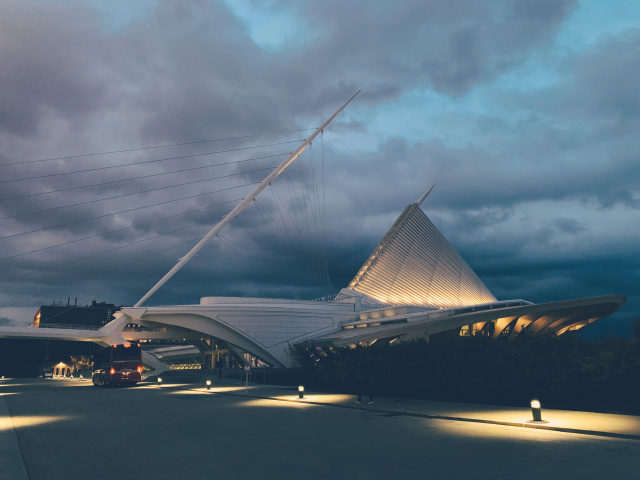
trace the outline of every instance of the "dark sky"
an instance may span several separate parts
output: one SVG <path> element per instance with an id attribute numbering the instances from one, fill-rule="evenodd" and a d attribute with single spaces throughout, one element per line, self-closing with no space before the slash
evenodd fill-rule
<path id="1" fill-rule="evenodd" d="M 95 300 L 132 305 L 278 162 L 359 88 L 362 93 L 295 164 L 175 278 L 150 299 L 149 304 L 197 303 L 202 295 L 225 295 L 315 298 L 344 288 L 401 211 L 438 182 L 422 208 L 499 299 L 523 298 L 537 303 L 615 293 L 627 294 L 628 302 L 616 315 L 588 329 L 594 335 L 625 334 L 632 319 L 640 316 L 640 88 L 640 9 L 634 1 L 399 1 L 173 1 L 101 2 L 5 0 L 0 7 L 0 319 L 16 323 L 29 321 L 40 304 L 78 299 L 81 305 Z"/>

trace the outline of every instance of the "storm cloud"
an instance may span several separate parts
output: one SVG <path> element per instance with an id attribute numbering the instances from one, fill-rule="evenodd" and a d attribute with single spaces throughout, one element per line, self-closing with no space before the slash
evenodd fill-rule
<path id="1" fill-rule="evenodd" d="M 570 47 L 559 40 L 568 25 L 574 27 L 583 6 L 574 1 L 357 1 L 297 2 L 281 0 L 262 5 L 230 1 L 158 1 L 128 12 L 91 3 L 3 1 L 0 7 L 0 266 L 0 316 L 26 322 L 31 308 L 68 297 L 133 305 L 221 217 L 335 109 L 359 89 L 363 91 L 314 145 L 217 239 L 150 300 L 153 304 L 194 303 L 205 295 L 320 297 L 345 286 L 402 210 L 437 182 L 423 209 L 499 299 L 520 298 L 540 302 L 612 293 L 627 294 L 628 302 L 599 332 L 624 333 L 631 318 L 640 316 L 640 195 L 639 122 L 640 30 L 604 28 L 598 39 Z M 274 39 L 267 45 L 255 33 L 259 27 Z"/>

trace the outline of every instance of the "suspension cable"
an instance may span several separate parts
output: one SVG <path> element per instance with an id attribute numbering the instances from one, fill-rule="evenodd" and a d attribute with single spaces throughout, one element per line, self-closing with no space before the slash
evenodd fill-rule
<path id="1" fill-rule="evenodd" d="M 172 144 L 142 147 L 94 153 L 73 155 L 40 159 L 0 164 L 0 167 L 52 161 L 57 160 L 63 160 L 105 155 L 121 153 L 129 153 L 131 152 L 165 148 L 169 147 L 193 145 L 199 144 L 242 139 L 255 138 L 263 136 L 279 135 L 291 133 L 297 133 L 311 130 L 315 130 L 312 128 L 305 128 L 307 129 L 302 129 L 279 132 L 249 135 L 223 138 Z"/>

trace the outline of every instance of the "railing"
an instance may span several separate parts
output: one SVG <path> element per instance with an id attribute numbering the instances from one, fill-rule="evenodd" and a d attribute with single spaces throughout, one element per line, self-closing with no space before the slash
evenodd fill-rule
<path id="1" fill-rule="evenodd" d="M 102 326 L 90 325 L 68 324 L 40 324 L 38 328 L 43 329 L 43 328 L 52 329 L 64 329 L 85 330 L 99 330 Z"/>
<path id="2" fill-rule="evenodd" d="M 267 369 L 257 370 L 251 370 L 247 372 L 242 368 L 225 368 L 221 369 L 212 369 L 211 372 L 215 375 L 219 373 L 220 378 L 224 378 L 238 380 L 245 380 L 248 372 L 248 381 L 252 383 L 259 383 L 266 384 Z M 218 370 L 221 370 L 220 374 Z"/>
<path id="3" fill-rule="evenodd" d="M 138 326 L 133 327 L 131 326 L 126 326 L 123 330 L 123 332 L 128 332 L 151 333 L 176 333 L 174 332 L 184 333 L 186 332 L 193 333 L 193 330 L 186 329 L 181 327 L 154 327 L 154 328 Z"/>
<path id="4" fill-rule="evenodd" d="M 301 368 L 289 368 L 253 367 L 249 372 L 248 381 L 253 384 L 292 385 L 300 385 L 303 376 Z M 208 379 L 215 381 L 219 379 L 232 381 L 235 383 L 245 384 L 246 378 L 244 368 L 240 368 L 206 369 L 201 368 L 188 370 L 170 370 L 161 375 L 184 376 L 201 379 L 203 384 Z"/>
<path id="5" fill-rule="evenodd" d="M 509 301 L 497 302 L 489 304 L 476 305 L 469 307 L 452 309 L 447 312 L 449 316 L 467 313 L 497 309 L 519 306 L 533 305 L 532 303 L 527 301 L 521 300 L 511 300 Z"/>

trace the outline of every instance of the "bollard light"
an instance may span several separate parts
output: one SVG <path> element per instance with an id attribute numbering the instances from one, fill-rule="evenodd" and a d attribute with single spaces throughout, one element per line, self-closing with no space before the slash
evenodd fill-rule
<path id="1" fill-rule="evenodd" d="M 206 380 L 207 390 L 210 390 L 211 382 L 212 381 L 208 379 Z"/>
<path id="2" fill-rule="evenodd" d="M 533 418 L 533 421 L 537 422 L 541 422 L 542 421 L 541 414 L 541 405 L 539 401 L 540 400 L 534 399 L 531 402 L 531 406 Z"/>
<path id="3" fill-rule="evenodd" d="M 160 377 L 157 378 L 158 386 L 161 386 L 162 380 L 162 378 Z"/>
<path id="4" fill-rule="evenodd" d="M 299 398 L 302 399 L 304 398 L 304 387 L 303 385 L 299 385 L 298 388 Z"/>

